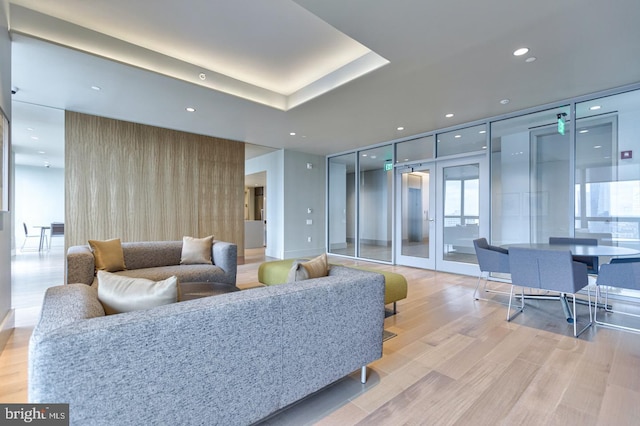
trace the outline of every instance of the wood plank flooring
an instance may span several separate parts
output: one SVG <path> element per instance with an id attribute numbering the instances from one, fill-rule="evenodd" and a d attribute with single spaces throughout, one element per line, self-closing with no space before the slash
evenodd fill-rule
<path id="1" fill-rule="evenodd" d="M 406 276 L 409 283 L 409 297 L 398 303 L 399 314 L 385 319 L 385 328 L 398 335 L 384 343 L 384 356 L 370 365 L 368 382 L 361 386 L 357 372 L 264 421 L 263 425 L 514 425 L 637 425 L 640 413 L 640 335 L 601 327 L 592 327 L 578 339 L 572 338 L 572 326 L 565 321 L 560 304 L 552 301 L 528 301 L 524 312 L 510 322 L 505 321 L 506 307 L 497 303 L 472 300 L 475 278 L 412 268 L 377 264 L 331 256 L 332 263 L 365 265 L 374 269 L 395 271 Z M 37 316 L 43 289 L 62 282 L 63 254 L 54 248 L 50 253 L 28 257 L 17 256 L 13 266 L 14 302 L 17 326 L 0 358 L 0 402 L 25 402 L 27 398 L 27 356 L 28 340 Z M 257 286 L 257 267 L 265 258 L 262 250 L 247 250 L 245 264 L 238 267 L 238 286 L 247 289 Z M 586 306 L 578 306 L 580 321 L 588 315 Z M 637 306 L 629 305 L 624 308 L 640 311 Z"/>

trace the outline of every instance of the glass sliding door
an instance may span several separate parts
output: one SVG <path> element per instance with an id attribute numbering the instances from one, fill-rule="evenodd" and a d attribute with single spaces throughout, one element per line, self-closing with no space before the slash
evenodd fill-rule
<path id="1" fill-rule="evenodd" d="M 328 166 L 328 252 L 348 256 L 355 256 L 356 204 L 356 181 L 355 177 L 356 163 L 356 154 L 352 153 L 330 158 Z"/>
<path id="2" fill-rule="evenodd" d="M 479 164 L 475 163 L 443 168 L 444 223 L 443 236 L 443 260 L 468 263 L 477 263 L 473 244 L 473 240 L 479 238 Z"/>
<path id="3" fill-rule="evenodd" d="M 424 165 L 415 165 L 417 166 L 397 169 L 396 190 L 396 263 L 403 265 L 434 269 L 435 265 L 434 259 L 435 245 L 435 221 L 434 217 L 435 203 L 435 179 L 433 175 L 434 166 Z"/>
<path id="4" fill-rule="evenodd" d="M 487 159 L 485 155 L 455 160 L 437 161 L 437 167 L 436 234 L 436 270 L 467 274 L 477 274 L 477 261 L 473 244 L 474 239 L 488 235 L 489 229 L 488 220 L 482 220 L 489 213 L 489 199 L 488 170 Z"/>

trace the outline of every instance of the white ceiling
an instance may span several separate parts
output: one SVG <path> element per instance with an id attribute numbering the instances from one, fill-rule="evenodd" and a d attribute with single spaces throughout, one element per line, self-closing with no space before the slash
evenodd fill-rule
<path id="1" fill-rule="evenodd" d="M 58 0 L 54 3 L 34 0 L 10 0 L 10 22 L 13 39 L 12 81 L 18 92 L 14 95 L 13 146 L 22 146 L 18 127 L 39 127 L 35 117 L 23 117 L 19 103 L 65 109 L 242 141 L 273 148 L 291 149 L 322 155 L 388 141 L 640 81 L 640 2 L 636 0 L 566 0 L 562 1 L 466 0 L 439 2 L 413 0 L 324 0 L 230 1 L 192 0 L 187 2 L 139 0 Z M 220 76 L 219 83 L 243 85 L 284 97 L 306 85 L 329 90 L 292 108 L 266 106 L 263 100 L 252 101 L 209 86 Z M 347 68 L 368 52 L 390 62 L 347 83 L 323 81 L 321 77 Z M 531 52 L 523 57 L 514 57 L 511 52 L 525 45 Z M 203 81 L 196 77 L 204 68 L 208 78 Z M 533 55 L 538 60 L 528 63 L 524 60 Z M 189 105 L 197 109 L 192 113 L 184 111 Z M 452 111 L 454 118 L 443 117 Z"/>

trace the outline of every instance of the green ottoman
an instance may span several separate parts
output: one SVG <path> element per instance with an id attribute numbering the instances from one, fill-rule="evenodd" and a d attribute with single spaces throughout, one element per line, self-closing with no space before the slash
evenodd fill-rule
<path id="1" fill-rule="evenodd" d="M 380 271 L 368 268 L 353 266 L 348 266 L 352 268 L 383 274 L 385 278 L 385 304 L 393 303 L 393 313 L 396 313 L 396 302 L 407 297 L 408 288 L 406 278 L 402 275 L 394 272 Z M 280 260 L 265 262 L 260 265 L 258 271 L 258 279 L 260 283 L 267 285 L 272 285 L 281 284 L 287 282 L 288 274 L 295 259 Z"/>

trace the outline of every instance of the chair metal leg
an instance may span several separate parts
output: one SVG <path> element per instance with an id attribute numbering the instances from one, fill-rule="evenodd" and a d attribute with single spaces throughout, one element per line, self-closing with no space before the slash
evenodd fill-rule
<path id="1" fill-rule="evenodd" d="M 480 300 L 499 303 L 506 306 L 506 303 L 491 299 L 479 297 L 479 291 L 480 281 L 484 281 L 482 293 L 491 293 L 507 295 L 509 294 L 508 292 L 488 289 L 487 288 L 490 272 L 482 272 L 482 270 L 478 278 L 474 292 L 474 300 Z"/>
<path id="2" fill-rule="evenodd" d="M 508 306 L 507 317 L 507 321 L 511 321 L 514 318 L 520 313 L 523 312 L 524 308 L 524 288 L 522 288 L 522 291 L 520 299 L 521 299 L 521 305 L 518 311 L 512 316 L 510 315 L 511 305 L 512 305 L 513 293 L 514 286 L 512 285 L 511 287 Z"/>
<path id="3" fill-rule="evenodd" d="M 585 326 L 578 332 L 577 329 L 577 322 L 576 301 L 576 297 L 575 292 L 572 296 L 573 300 L 573 314 L 574 322 L 573 320 L 574 337 L 578 337 L 587 329 L 593 324 L 593 318 L 591 314 L 591 299 L 590 290 L 587 285 L 588 302 L 589 314 L 590 319 L 589 323 Z M 597 298 L 596 301 L 597 304 Z"/>
<path id="4" fill-rule="evenodd" d="M 364 384 L 366 383 L 367 376 L 366 375 L 367 368 L 366 366 L 362 366 L 361 369 L 361 383 Z"/>

